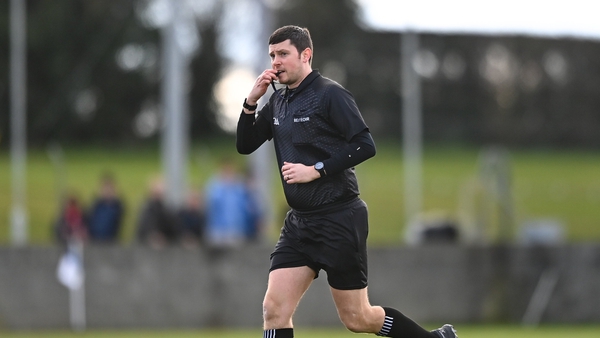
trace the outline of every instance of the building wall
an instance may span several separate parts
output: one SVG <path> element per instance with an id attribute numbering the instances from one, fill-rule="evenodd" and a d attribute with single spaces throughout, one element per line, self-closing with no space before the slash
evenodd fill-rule
<path id="1" fill-rule="evenodd" d="M 551 277 L 553 271 L 557 272 L 554 287 L 541 318 L 543 322 L 577 323 L 600 322 L 600 308 L 596 305 L 600 295 L 600 244 L 545 248 L 525 247 L 486 247 L 436 246 L 389 248 L 374 248 L 369 251 L 369 295 L 372 303 L 395 307 L 419 322 L 468 322 L 475 323 L 499 321 L 521 322 L 534 292 L 543 273 Z M 84 260 L 86 269 L 85 292 L 87 328 L 192 328 L 224 325 L 234 327 L 261 327 L 261 303 L 266 287 L 271 246 L 252 246 L 233 252 L 211 255 L 204 251 L 175 248 L 158 251 L 140 247 L 86 247 Z M 0 248 L 0 328 L 14 329 L 69 328 L 69 291 L 57 281 L 56 269 L 63 250 L 53 247 L 29 247 L 25 248 Z M 341 326 L 326 281 L 326 274 L 322 272 L 302 301 L 295 317 L 297 326 Z"/>

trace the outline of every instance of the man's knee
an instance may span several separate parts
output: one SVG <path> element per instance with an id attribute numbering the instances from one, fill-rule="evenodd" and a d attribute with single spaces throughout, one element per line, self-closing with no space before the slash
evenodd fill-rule
<path id="1" fill-rule="evenodd" d="M 292 312 L 287 309 L 284 303 L 270 297 L 266 297 L 263 301 L 263 318 L 265 323 L 271 324 L 277 327 L 282 327 L 291 319 Z"/>
<path id="2" fill-rule="evenodd" d="M 270 320 L 271 320 L 279 313 L 277 310 L 277 303 L 273 300 L 269 298 L 265 297 L 263 301 L 263 317 L 265 321 Z"/>
<path id="3" fill-rule="evenodd" d="M 372 333 L 370 318 L 367 314 L 363 313 L 349 311 L 347 312 L 340 312 L 339 315 L 341 321 L 347 329 L 354 333 Z"/>

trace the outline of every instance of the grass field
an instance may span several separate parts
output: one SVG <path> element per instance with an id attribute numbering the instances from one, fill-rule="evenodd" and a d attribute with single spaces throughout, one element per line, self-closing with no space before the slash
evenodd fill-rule
<path id="1" fill-rule="evenodd" d="M 67 338 L 71 337 L 92 338 L 178 338 L 253 338 L 262 337 L 262 332 L 259 328 L 255 330 L 199 331 L 109 331 L 93 331 L 82 333 L 75 333 L 63 331 L 49 332 L 0 332 L 0 336 L 4 338 Z M 543 326 L 536 328 L 531 328 L 516 326 L 500 326 L 458 325 L 458 333 L 460 338 L 586 338 L 596 338 L 600 336 L 600 325 L 580 326 Z M 374 335 L 357 335 L 343 329 L 295 329 L 295 337 L 328 338 L 375 337 Z"/>
<path id="2" fill-rule="evenodd" d="M 518 232 L 518 224 L 529 219 L 549 218 L 556 219 L 564 224 L 567 238 L 571 241 L 600 241 L 600 168 L 600 152 L 556 150 L 554 151 L 514 150 L 510 152 L 511 194 L 515 225 L 512 233 Z M 108 171 L 114 172 L 126 204 L 126 216 L 122 237 L 124 243 L 129 243 L 133 237 L 138 210 L 146 194 L 148 181 L 161 171 L 159 152 L 155 148 L 137 149 L 108 149 L 96 147 L 85 148 L 69 147 L 64 150 L 64 180 L 66 188 L 76 193 L 87 203 L 91 202 L 101 172 Z M 404 226 L 403 168 L 401 146 L 383 142 L 378 144 L 378 156 L 357 167 L 362 196 L 369 206 L 371 222 L 370 245 L 401 245 Z M 423 183 L 423 210 L 428 213 L 441 213 L 461 224 L 469 207 L 469 190 L 478 175 L 478 163 L 479 149 L 427 147 L 424 154 Z M 29 151 L 27 169 L 27 200 L 30 242 L 36 244 L 52 243 L 51 226 L 59 204 L 58 185 L 62 176 L 45 149 Z M 200 190 L 214 170 L 219 157 L 229 154 L 243 163 L 245 157 L 235 153 L 233 141 L 196 145 L 191 152 L 188 179 L 191 188 Z M 0 243 L 8 243 L 10 234 L 9 218 L 11 201 L 10 169 L 9 154 L 3 149 L 0 155 Z M 278 179 L 274 174 L 273 181 L 274 210 L 278 212 L 272 225 L 273 240 L 286 206 Z"/>

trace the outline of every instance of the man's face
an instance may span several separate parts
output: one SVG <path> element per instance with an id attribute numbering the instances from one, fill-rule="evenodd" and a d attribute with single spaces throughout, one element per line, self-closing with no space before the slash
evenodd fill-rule
<path id="1" fill-rule="evenodd" d="M 116 189 L 113 183 L 109 182 L 103 182 L 100 189 L 100 193 L 103 198 L 107 198 L 108 199 L 112 198 L 116 196 Z"/>
<path id="2" fill-rule="evenodd" d="M 297 87 L 304 78 L 303 69 L 304 64 L 302 55 L 297 50 L 295 46 L 291 44 L 289 39 L 277 44 L 269 45 L 269 54 L 271 58 L 272 68 L 278 71 L 283 71 L 279 76 L 279 82 L 293 88 Z"/>

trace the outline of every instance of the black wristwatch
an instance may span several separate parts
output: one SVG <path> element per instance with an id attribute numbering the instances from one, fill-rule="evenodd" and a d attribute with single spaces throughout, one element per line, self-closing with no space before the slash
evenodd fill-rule
<path id="1" fill-rule="evenodd" d="M 249 105 L 247 102 L 247 99 L 244 99 L 243 107 L 248 110 L 251 111 L 255 111 L 257 109 L 258 105 L 258 104 L 253 105 Z"/>
<path id="2" fill-rule="evenodd" d="M 326 170 L 325 170 L 323 162 L 317 162 L 314 166 L 314 167 L 319 173 L 321 177 L 323 177 L 327 175 Z"/>

